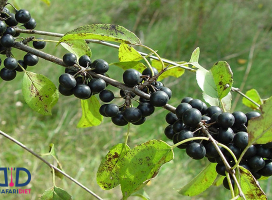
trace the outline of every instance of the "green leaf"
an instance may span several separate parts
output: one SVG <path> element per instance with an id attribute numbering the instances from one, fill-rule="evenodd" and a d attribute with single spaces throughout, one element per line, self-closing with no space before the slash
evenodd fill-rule
<path id="1" fill-rule="evenodd" d="M 59 96 L 59 94 L 57 89 L 55 85 L 46 77 L 44 75 L 38 74 L 31 72 L 26 71 L 23 78 L 23 83 L 22 90 L 24 98 L 26 102 L 29 106 L 31 108 L 37 112 L 44 115 L 51 115 L 51 111 L 53 106 L 57 103 Z"/>
<path id="2" fill-rule="evenodd" d="M 111 148 L 106 156 L 101 162 L 97 172 L 97 182 L 100 187 L 105 190 L 108 190 L 113 188 L 120 184 L 119 174 L 120 166 L 120 161 L 126 154 L 130 149 L 127 145 L 123 143 L 119 143 Z"/>
<path id="3" fill-rule="evenodd" d="M 43 193 L 40 199 L 43 200 L 71 200 L 73 199 L 71 195 L 61 188 L 54 186 L 54 187 L 47 190 Z"/>
<path id="4" fill-rule="evenodd" d="M 121 162 L 120 174 L 120 178 L 121 188 L 123 195 L 123 199 L 126 199 L 133 193 L 137 190 L 142 188 L 143 184 L 149 180 L 157 175 L 160 168 L 163 164 L 168 162 L 173 159 L 173 152 L 171 146 L 164 142 L 159 140 L 152 140 L 145 143 L 139 145 L 134 148 L 127 153 L 123 158 Z"/>
<path id="5" fill-rule="evenodd" d="M 142 72 L 145 68 L 146 70 L 146 66 L 142 63 L 138 61 L 129 61 L 125 62 L 119 62 L 109 64 L 111 65 L 115 65 L 119 67 L 124 70 L 130 69 L 134 69 L 140 72 Z"/>
<path id="6" fill-rule="evenodd" d="M 183 75 L 185 71 L 184 69 L 177 66 L 169 65 L 171 66 L 167 67 L 172 69 L 168 69 L 163 73 L 159 76 L 157 80 L 160 81 L 165 78 L 171 76 L 178 78 L 179 77 Z M 163 69 L 163 67 L 160 61 L 152 59 L 151 63 L 152 67 L 156 68 L 159 72 Z M 187 62 L 180 61 L 182 62 L 177 62 L 177 64 L 182 64 Z M 165 62 L 165 66 L 168 66 L 167 62 L 166 64 Z M 187 65 L 186 65 L 184 66 L 189 66 Z"/>
<path id="7" fill-rule="evenodd" d="M 249 145 L 254 144 L 265 144 L 272 141 L 272 97 L 269 98 L 269 99 L 265 101 L 263 105 L 261 105 L 260 110 L 261 108 L 261 113 L 262 113 L 260 117 L 254 118 L 250 120 L 249 120 L 247 129 L 249 134 Z"/>
<path id="8" fill-rule="evenodd" d="M 56 160 L 57 164 L 57 168 L 63 171 L 62 165 L 61 164 L 58 159 L 55 151 L 54 145 L 52 142 L 49 146 L 49 154 Z M 63 174 L 62 174 L 58 171 L 54 169 L 54 171 L 55 175 L 61 179 L 63 178 Z"/>
<path id="9" fill-rule="evenodd" d="M 200 49 L 198 46 L 192 53 L 191 57 L 189 62 L 192 63 L 198 63 L 200 53 Z"/>
<path id="10" fill-rule="evenodd" d="M 179 190 L 179 194 L 190 196 L 195 196 L 203 192 L 211 186 L 215 180 L 217 176 L 216 168 L 216 164 L 214 163 L 210 163 L 205 169 L 198 174 L 195 178 L 182 188 Z"/>
<path id="11" fill-rule="evenodd" d="M 232 72 L 227 62 L 223 61 L 219 61 L 212 67 L 210 71 L 206 70 L 206 69 L 200 66 L 196 72 L 196 76 L 197 82 L 199 86 L 202 90 L 204 92 L 209 96 L 213 98 L 216 98 L 221 99 L 227 95 L 230 91 L 231 87 L 233 83 L 232 74 Z"/>
<path id="12" fill-rule="evenodd" d="M 73 40 L 69 41 L 63 42 L 60 44 L 70 52 L 74 54 L 75 54 L 78 59 L 83 55 L 86 55 L 90 57 L 92 56 L 92 54 L 91 50 L 85 40 Z"/>
<path id="13" fill-rule="evenodd" d="M 230 91 L 233 83 L 233 74 L 229 65 L 226 61 L 218 61 L 211 69 L 211 70 L 216 87 L 218 98 L 221 99 L 227 95 Z"/>
<path id="14" fill-rule="evenodd" d="M 249 90 L 244 94 L 254 101 L 260 105 L 264 104 L 263 103 L 263 102 L 258 92 L 256 91 L 258 90 L 252 89 L 250 90 Z M 258 109 L 258 106 L 254 104 L 250 101 L 244 97 L 243 97 L 242 101 L 244 105 L 253 109 Z"/>
<path id="15" fill-rule="evenodd" d="M 51 3 L 50 0 L 41 0 L 48 5 L 49 7 Z"/>
<path id="16" fill-rule="evenodd" d="M 97 40 L 110 41 L 122 43 L 133 44 L 141 44 L 140 40 L 135 34 L 123 27 L 118 25 L 110 24 L 91 24 L 93 25 L 88 25 L 82 26 L 67 33 L 60 39 L 59 43 L 64 42 L 75 40 L 83 40 L 88 39 Z"/>
<path id="17" fill-rule="evenodd" d="M 214 182 L 213 185 L 215 186 L 219 186 L 223 184 L 223 179 L 224 181 L 225 176 L 218 176 Z"/>
<path id="18" fill-rule="evenodd" d="M 132 47 L 124 43 L 121 43 L 120 47 L 119 48 L 119 52 L 118 57 L 119 55 L 119 60 L 120 62 L 135 61 L 139 61 L 143 59 L 142 55 Z"/>
<path id="19" fill-rule="evenodd" d="M 219 100 L 220 99 L 211 97 L 204 92 L 203 93 L 203 99 L 212 106 L 217 106 L 222 107 L 222 103 L 224 107 L 227 112 L 230 112 L 231 108 L 232 95 L 230 91 L 227 95 L 228 96 L 226 96 L 219 101 Z"/>
<path id="20" fill-rule="evenodd" d="M 240 175 L 241 175 L 240 180 L 240 185 L 243 192 L 247 200 L 257 200 L 255 199 L 262 200 L 266 200 L 267 198 L 265 194 L 259 185 L 256 180 L 248 170 L 240 166 L 239 165 Z"/>
<path id="21" fill-rule="evenodd" d="M 100 125 L 103 119 L 103 117 L 99 112 L 100 105 L 99 101 L 96 97 L 92 95 L 89 99 L 85 100 L 81 100 L 82 114 L 82 116 L 80 120 L 77 125 L 78 128 L 84 128 L 89 127 L 96 126 Z"/>
<path id="22" fill-rule="evenodd" d="M 146 192 L 144 191 L 146 190 L 141 189 L 137 191 L 130 195 L 133 196 L 137 196 L 144 200 L 150 200 L 150 198 Z"/>

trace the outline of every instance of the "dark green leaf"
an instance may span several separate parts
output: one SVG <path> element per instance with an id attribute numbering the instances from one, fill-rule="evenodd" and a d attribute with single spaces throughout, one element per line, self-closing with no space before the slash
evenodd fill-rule
<path id="1" fill-rule="evenodd" d="M 137 51 L 132 47 L 124 43 L 121 43 L 120 47 L 119 48 L 119 52 L 118 57 L 119 55 L 119 61 L 122 62 L 135 61 L 139 61 L 143 59 L 143 58 L 139 52 Z"/>
<path id="2" fill-rule="evenodd" d="M 86 55 L 90 57 L 92 56 L 92 54 L 91 50 L 87 44 L 85 40 L 73 40 L 69 41 L 63 42 L 60 44 L 70 52 L 76 55 L 78 59 L 83 55 Z"/>
<path id="3" fill-rule="evenodd" d="M 263 105 L 261 105 L 260 110 L 261 108 L 261 113 L 262 113 L 260 117 L 249 120 L 247 130 L 248 128 L 249 138 L 249 145 L 256 143 L 259 144 L 265 144 L 272 141 L 272 97 L 269 98 L 269 99 L 265 101 Z"/>
<path id="4" fill-rule="evenodd" d="M 73 40 L 81 40 L 90 39 L 97 40 L 110 41 L 122 43 L 133 44 L 141 44 L 140 40 L 135 34 L 123 27 L 118 25 L 110 24 L 91 24 L 93 25 L 88 25 L 82 26 L 67 33 L 60 39 L 59 43 L 61 42 L 65 42 Z"/>
<path id="5" fill-rule="evenodd" d="M 103 117 L 99 112 L 100 104 L 97 98 L 98 97 L 92 96 L 89 99 L 85 100 L 81 100 L 82 114 L 82 116 L 80 120 L 77 125 L 78 128 L 84 128 L 89 127 L 96 126 L 100 125 L 103 119 Z"/>
<path id="6" fill-rule="evenodd" d="M 265 194 L 256 180 L 248 170 L 240 166 L 239 165 L 240 175 L 241 175 L 240 180 L 240 185 L 243 192 L 247 200 L 257 200 L 255 199 L 262 200 L 266 200 L 267 198 Z"/>
<path id="7" fill-rule="evenodd" d="M 54 186 L 54 187 L 47 190 L 42 194 L 41 199 L 42 200 L 71 200 L 73 199 L 71 195 L 61 188 Z"/>
<path id="8" fill-rule="evenodd" d="M 252 89 L 250 90 L 249 90 L 244 94 L 254 101 L 260 105 L 264 104 L 263 103 L 263 102 L 258 92 L 256 91 L 258 90 Z M 253 103 L 244 97 L 243 97 L 242 101 L 244 105 L 253 109 L 258 109 L 258 106 Z"/>
<path id="9" fill-rule="evenodd" d="M 24 75 L 23 82 L 22 90 L 24 98 L 26 102 L 32 109 L 41 114 L 46 115 L 51 115 L 51 110 L 53 106 L 57 103 L 59 96 L 58 90 L 57 89 L 55 85 L 46 77 L 44 75 L 38 74 L 31 72 L 26 71 Z"/>
<path id="10" fill-rule="evenodd" d="M 99 186 L 103 189 L 108 190 L 113 188 L 120 184 L 119 174 L 120 166 L 120 161 L 126 154 L 130 149 L 127 145 L 123 143 L 120 143 L 111 148 L 106 156 L 101 162 L 97 172 L 97 182 Z"/>
<path id="11" fill-rule="evenodd" d="M 215 180 L 217 176 L 216 167 L 216 163 L 210 163 L 203 171 L 198 174 L 195 178 L 182 188 L 179 191 L 180 194 L 190 196 L 195 196 L 203 192 L 211 186 Z"/>
<path id="12" fill-rule="evenodd" d="M 172 160 L 173 158 L 173 152 L 171 146 L 164 142 L 159 140 L 152 140 L 137 146 L 128 152 L 123 158 L 121 162 L 120 174 L 120 178 L 121 188 L 123 195 L 123 199 L 126 199 L 133 193 L 137 190 L 142 188 L 143 184 L 149 180 L 157 175 L 160 168 L 163 164 Z"/>
<path id="13" fill-rule="evenodd" d="M 125 62 L 119 62 L 109 64 L 111 65 L 115 65 L 119 67 L 124 70 L 130 69 L 134 69 L 140 72 L 141 72 L 146 68 L 144 64 L 138 61 L 129 61 Z"/>
<path id="14" fill-rule="evenodd" d="M 179 77 L 183 75 L 185 71 L 184 69 L 177 66 L 170 65 L 167 70 L 160 75 L 157 80 L 160 81 L 165 78 L 171 76 L 178 78 Z M 163 67 L 160 61 L 152 59 L 152 67 L 156 68 L 159 72 L 163 69 Z M 177 64 L 182 64 L 187 62 L 177 62 Z M 168 64 L 166 63 L 164 63 L 166 68 L 167 65 L 168 67 Z M 184 65 L 187 66 L 189 65 Z"/>

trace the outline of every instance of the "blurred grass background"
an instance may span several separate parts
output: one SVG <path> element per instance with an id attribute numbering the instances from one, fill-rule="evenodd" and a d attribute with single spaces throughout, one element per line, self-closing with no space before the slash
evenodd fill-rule
<path id="1" fill-rule="evenodd" d="M 268 98 L 272 93 L 270 74 L 272 70 L 270 64 L 272 60 L 271 36 L 272 18 L 272 4 L 270 0 L 231 0 L 227 1 L 219 0 L 202 1 L 198 0 L 149 0 L 143 1 L 125 0 L 114 0 L 110 1 L 100 0 L 87 1 L 83 0 L 70 1 L 62 0 L 52 0 L 50 7 L 41 1 L 31 0 L 25 1 L 13 0 L 9 1 L 18 7 L 28 9 L 37 22 L 36 30 L 40 30 L 63 33 L 83 25 L 95 23 L 111 23 L 121 25 L 136 33 L 145 45 L 157 50 L 162 57 L 178 61 L 188 61 L 193 50 L 197 47 L 201 48 L 200 64 L 208 69 L 216 62 L 220 60 L 226 60 L 230 65 L 234 74 L 234 87 L 239 87 L 244 81 L 245 85 L 243 91 L 253 88 L 258 90 L 262 98 Z M 42 116 L 33 112 L 24 102 L 21 90 L 22 74 L 18 74 L 14 81 L 0 83 L 0 129 L 6 132 L 40 154 L 48 152 L 50 142 L 54 144 L 60 161 L 65 171 L 104 199 L 121 199 L 120 187 L 105 192 L 96 184 L 96 174 L 100 161 L 106 154 L 111 146 L 124 141 L 126 127 L 118 127 L 114 125 L 106 118 L 100 127 L 77 129 L 76 125 L 81 116 L 80 101 L 73 97 L 60 96 L 59 101 L 53 110 L 53 116 Z M 152 199 L 161 200 L 214 199 L 221 200 L 230 199 L 230 193 L 222 187 L 218 188 L 214 186 L 199 196 L 190 198 L 179 195 L 176 191 L 191 180 L 209 162 L 205 159 L 196 162 L 187 157 L 182 150 L 175 149 L 175 159 L 161 168 L 159 175 L 145 189 Z M 1 136 L 0 167 L 25 167 L 31 172 L 32 176 L 31 184 L 27 186 L 31 188 L 31 195 L 3 195 L 3 199 L 38 199 L 44 190 L 52 186 L 52 181 L 50 169 L 40 161 L 16 145 Z M 168 141 L 164 135 L 166 110 L 156 109 L 155 113 L 142 126 L 132 126 L 129 141 L 131 147 L 151 139 L 160 139 Z M 187 72 L 180 79 L 168 78 L 162 82 L 173 90 L 173 96 L 169 104 L 176 106 L 184 96 L 189 96 L 202 99 L 201 92 L 195 81 L 195 74 Z M 41 73 L 47 76 L 57 85 L 59 76 L 63 73 L 64 68 L 40 59 L 39 65 L 29 68 L 30 71 Z M 101 57 L 110 63 L 118 61 L 118 50 L 92 43 L 93 60 Z M 75 184 L 64 178 L 63 180 L 57 179 L 57 186 L 62 187 L 77 199 L 95 199 Z M 67 51 L 53 43 L 46 46 L 45 51 L 61 58 Z M 270 180 L 260 182 L 269 200 L 272 196 Z M 110 69 L 109 76 L 121 81 L 121 70 L 115 67 Z M 246 112 L 250 110 L 243 106 L 240 99 L 234 109 Z M 15 50 L 13 52 L 18 59 L 22 59 L 25 54 Z M 248 73 L 248 80 L 243 80 Z M 44 37 L 48 39 L 55 39 L 51 37 Z M 130 199 L 139 199 L 134 196 Z M 249 59 L 251 51 L 253 56 Z M 52 163 L 53 159 L 47 158 Z M 233 94 L 233 100 L 237 95 Z"/>

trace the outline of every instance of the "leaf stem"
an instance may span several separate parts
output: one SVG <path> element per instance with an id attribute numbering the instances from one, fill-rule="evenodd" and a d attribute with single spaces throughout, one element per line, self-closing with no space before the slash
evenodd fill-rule
<path id="1" fill-rule="evenodd" d="M 222 147 L 226 149 L 231 155 L 233 158 L 235 162 L 236 163 L 237 163 L 237 159 L 233 152 L 230 150 L 232 149 L 230 149 L 225 145 L 217 142 L 217 145 Z"/>
<path id="2" fill-rule="evenodd" d="M 52 169 L 52 176 L 53 182 L 53 186 L 56 186 L 55 179 L 55 172 L 53 167 Z"/>
<path id="3" fill-rule="evenodd" d="M 125 144 L 127 145 L 130 131 L 130 123 L 128 123 L 128 128 L 125 140 Z"/>
<path id="4" fill-rule="evenodd" d="M 192 137 L 194 138 L 189 138 L 184 140 L 177 143 L 172 146 L 171 145 L 171 149 L 175 149 L 174 148 L 179 146 L 180 145 L 190 141 L 197 140 L 209 140 L 209 138 L 207 137 Z"/>
<path id="5" fill-rule="evenodd" d="M 14 138 L 4 132 L 0 130 L 0 134 L 10 140 L 18 145 L 36 157 L 47 165 L 51 168 L 57 171 L 73 182 L 75 183 L 82 188 L 95 197 L 96 199 L 103 200 L 103 199 L 93 192 L 86 187 L 82 184 L 64 172 L 53 165 L 51 164 L 36 153 Z"/>
<path id="6" fill-rule="evenodd" d="M 231 91 L 236 92 L 247 99 L 248 100 L 254 104 L 259 108 L 260 108 L 260 105 L 250 98 L 243 93 L 241 92 L 239 88 L 235 88 L 233 87 L 232 86 Z"/>

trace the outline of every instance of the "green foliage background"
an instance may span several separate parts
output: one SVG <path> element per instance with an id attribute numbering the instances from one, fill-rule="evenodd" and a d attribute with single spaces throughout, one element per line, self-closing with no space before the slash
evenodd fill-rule
<path id="1" fill-rule="evenodd" d="M 61 0 L 52 0 L 50 7 L 41 1 L 31 0 L 25 1 L 13 0 L 14 5 L 19 8 L 26 8 L 37 21 L 37 30 L 65 33 L 79 26 L 94 23 L 112 23 L 121 25 L 136 33 L 145 45 L 152 47 L 163 57 L 177 61 L 188 61 L 193 50 L 199 45 L 201 51 L 199 63 L 208 69 L 217 61 L 224 60 L 229 63 L 234 73 L 234 87 L 240 87 L 251 61 L 253 63 L 243 92 L 252 88 L 256 88 L 263 99 L 272 95 L 272 91 L 270 75 L 272 71 L 270 66 L 272 50 L 271 41 L 272 15 L 271 11 L 272 7 L 270 0 L 251 1 L 245 0 L 212 0 L 208 1 L 194 0 L 149 0 L 145 1 L 123 0 L 94 0 L 90 1 L 82 0 L 71 1 Z M 119 187 L 109 191 L 104 191 L 96 184 L 96 172 L 100 162 L 111 147 L 118 143 L 123 142 L 127 127 L 116 127 L 106 118 L 100 127 L 81 129 L 75 128 L 81 116 L 80 102 L 77 98 L 61 96 L 53 111 L 53 116 L 43 116 L 37 113 L 33 113 L 23 100 L 21 89 L 23 74 L 19 74 L 12 82 L 0 82 L 0 129 L 6 132 L 40 154 L 48 152 L 50 143 L 54 143 L 58 157 L 66 173 L 77 179 L 104 199 L 120 199 L 121 192 Z M 179 195 L 176 191 L 188 182 L 209 162 L 205 159 L 197 162 L 188 158 L 182 150 L 175 149 L 175 160 L 163 166 L 158 176 L 145 188 L 151 199 L 192 199 Z M 31 197 L 0 194 L 6 199 L 37 199 L 44 190 L 52 186 L 51 173 L 47 166 L 19 147 L 6 139 L 1 137 L 0 167 L 6 167 L 21 166 L 26 168 L 32 173 L 32 181 L 27 187 L 31 188 Z M 166 124 L 164 117 L 167 112 L 162 109 L 156 109 L 156 113 L 151 116 L 143 126 L 132 126 L 129 143 L 131 147 L 152 139 L 161 139 L 169 142 L 163 134 Z M 165 85 L 173 89 L 173 97 L 169 103 L 176 106 L 184 96 L 190 96 L 201 99 L 201 92 L 196 83 L 194 73 L 186 72 L 180 79 L 168 78 L 164 80 Z M 40 59 L 39 65 L 29 68 L 29 70 L 46 75 L 57 85 L 59 76 L 64 72 L 64 68 Z M 101 58 L 106 60 L 110 63 L 118 61 L 118 50 L 95 44 L 90 44 L 94 59 Z M 57 186 L 63 188 L 77 199 L 94 199 L 88 193 L 67 179 L 56 181 Z M 218 188 L 214 186 L 195 199 L 215 199 L 224 200 L 230 198 L 229 192 L 222 187 Z M 45 51 L 61 58 L 66 51 L 53 43 L 46 46 Z M 260 182 L 269 199 L 272 197 L 271 184 L 271 179 Z M 120 74 L 121 70 L 117 67 L 112 67 L 109 72 L 110 76 L 121 81 Z M 242 104 L 241 98 L 234 110 L 250 111 Z M 19 60 L 25 55 L 18 51 L 13 52 Z M 254 50 L 253 59 L 249 59 L 250 50 Z M 130 199 L 139 199 L 137 196 Z M 0 180 L 4 179 L 0 174 Z M 114 90 L 117 96 L 118 91 Z"/>

